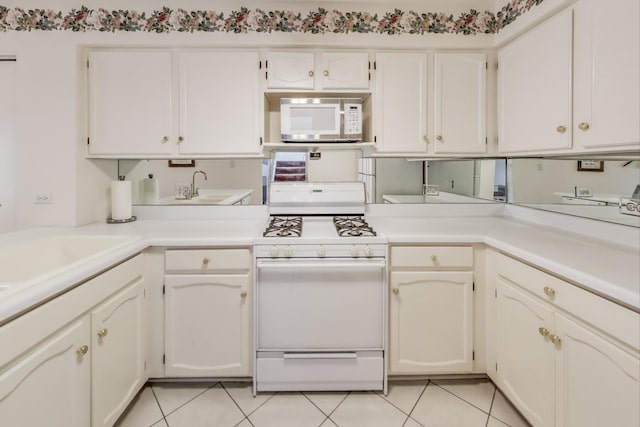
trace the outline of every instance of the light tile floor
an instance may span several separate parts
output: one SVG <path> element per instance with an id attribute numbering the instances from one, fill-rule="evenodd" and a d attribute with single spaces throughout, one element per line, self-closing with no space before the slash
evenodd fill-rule
<path id="1" fill-rule="evenodd" d="M 530 426 L 489 380 L 461 380 L 390 381 L 388 395 L 372 392 L 300 392 L 260 393 L 254 399 L 251 383 L 226 382 L 206 383 L 155 383 L 144 387 L 117 423 L 115 427 L 235 427 L 366 427 L 525 427 Z"/>

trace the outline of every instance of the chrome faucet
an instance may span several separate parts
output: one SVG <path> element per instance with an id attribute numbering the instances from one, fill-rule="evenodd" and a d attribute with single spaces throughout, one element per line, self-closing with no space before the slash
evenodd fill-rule
<path id="1" fill-rule="evenodd" d="M 199 188 L 195 187 L 195 175 L 199 173 L 204 175 L 204 179 L 207 180 L 207 175 L 204 171 L 198 170 L 197 170 L 193 173 L 192 177 L 191 192 L 191 197 L 195 197 L 199 195 Z"/>

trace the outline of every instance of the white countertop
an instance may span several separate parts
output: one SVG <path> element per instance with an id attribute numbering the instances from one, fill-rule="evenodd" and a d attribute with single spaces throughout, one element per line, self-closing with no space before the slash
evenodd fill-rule
<path id="1" fill-rule="evenodd" d="M 483 243 L 577 284 L 591 291 L 636 310 L 640 310 L 640 251 L 534 224 L 496 216 L 464 217 L 441 217 L 409 216 L 402 217 L 370 216 L 368 222 L 392 244 L 405 243 Z M 194 219 L 184 220 L 172 219 L 140 220 L 126 224 L 113 224 L 97 223 L 75 228 L 36 228 L 0 235 L 0 245 L 49 234 L 130 235 L 138 238 L 106 255 L 43 281 L 22 295 L 16 294 L 3 298 L 0 290 L 0 323 L 131 256 L 150 246 L 200 247 L 207 246 L 251 246 L 264 229 L 268 219 L 266 214 L 258 217 L 242 219 Z"/>
<path id="2" fill-rule="evenodd" d="M 479 198 L 466 196 L 453 193 L 443 192 L 439 192 L 439 195 L 425 195 L 421 194 L 415 195 L 408 195 L 386 194 L 382 195 L 382 199 L 386 202 L 391 203 L 493 203 L 493 201 Z"/>

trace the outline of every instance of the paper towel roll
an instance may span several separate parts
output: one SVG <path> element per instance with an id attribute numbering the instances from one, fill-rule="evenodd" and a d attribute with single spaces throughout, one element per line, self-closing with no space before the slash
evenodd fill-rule
<path id="1" fill-rule="evenodd" d="M 124 220 L 132 218 L 132 187 L 130 181 L 113 181 L 111 184 L 111 216 L 113 220 Z"/>
<path id="2" fill-rule="evenodd" d="M 157 204 L 159 199 L 159 180 L 151 175 L 150 177 L 142 180 L 142 184 L 143 204 Z"/>

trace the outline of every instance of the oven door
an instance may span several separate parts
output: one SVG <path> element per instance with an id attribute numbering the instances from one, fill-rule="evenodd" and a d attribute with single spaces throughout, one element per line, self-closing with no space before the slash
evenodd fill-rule
<path id="1" fill-rule="evenodd" d="M 384 346 L 385 284 L 385 263 L 383 259 L 344 260 L 340 259 L 257 260 L 256 316 L 257 342 L 257 351 L 329 351 L 352 350 L 382 350 Z"/>

